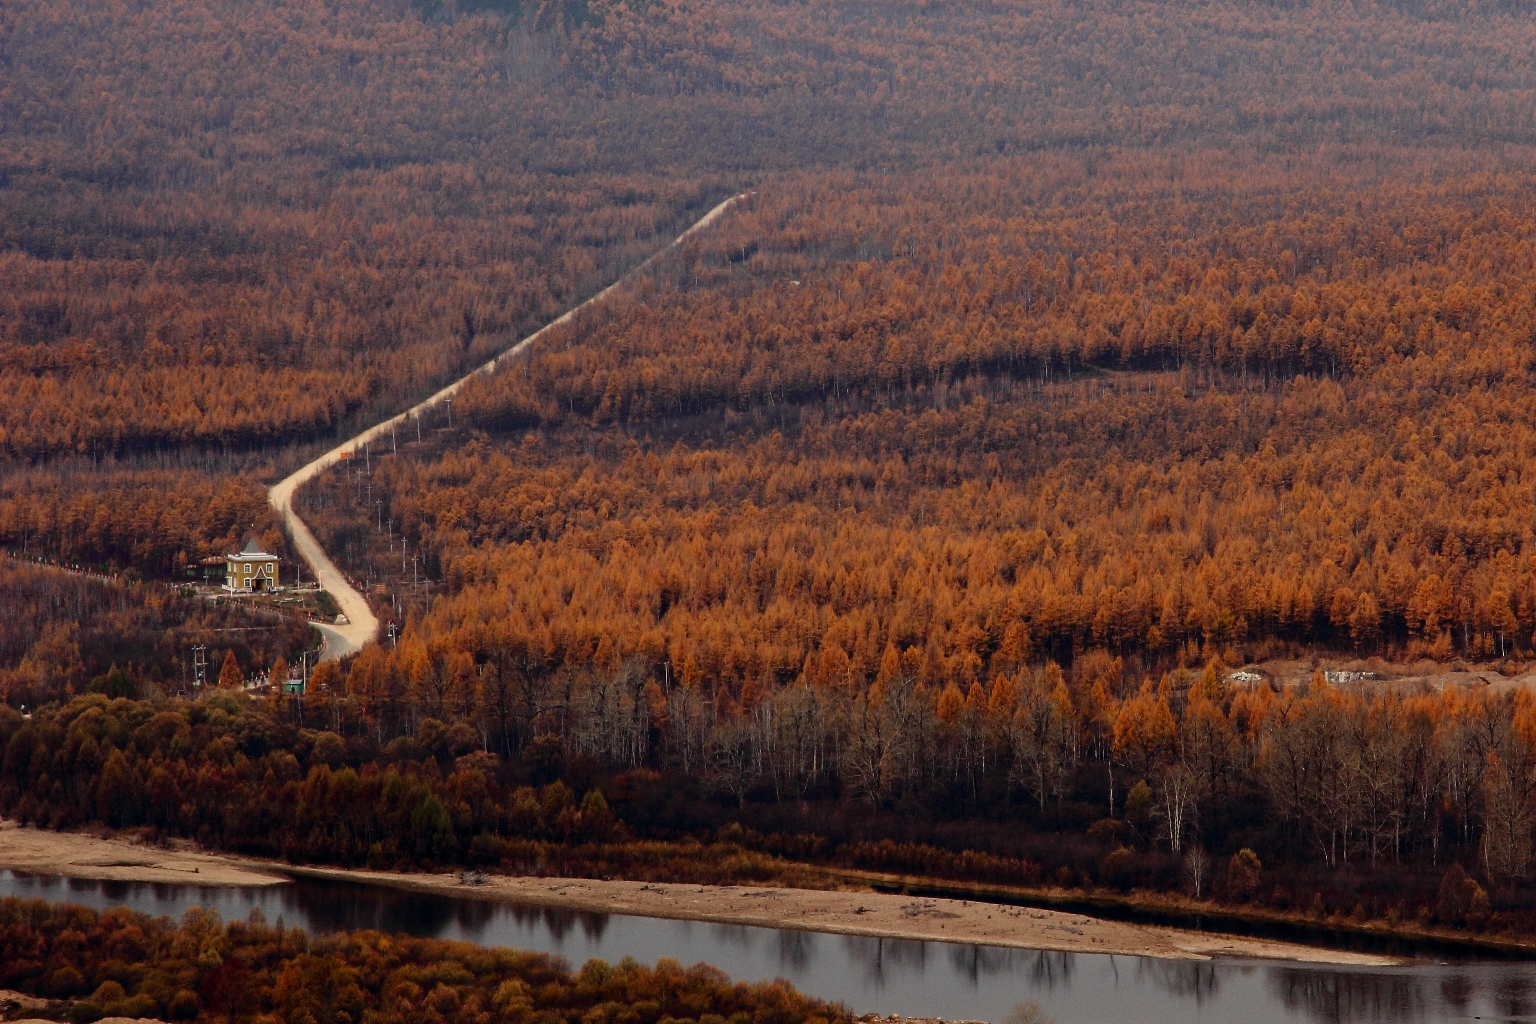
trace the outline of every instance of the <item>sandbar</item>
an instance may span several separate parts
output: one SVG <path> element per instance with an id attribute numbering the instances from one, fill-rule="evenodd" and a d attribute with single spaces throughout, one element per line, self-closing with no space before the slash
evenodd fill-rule
<path id="1" fill-rule="evenodd" d="M 1388 966 L 1404 962 L 1400 958 L 1328 949 L 1278 941 L 1115 922 L 1078 914 L 965 900 L 876 893 L 867 889 L 815 890 L 762 886 L 717 886 L 594 879 L 488 875 L 469 885 L 458 874 L 406 873 L 286 865 L 274 861 L 146 846 L 123 839 L 23 828 L 0 822 L 0 868 L 81 878 L 216 885 L 274 885 L 295 878 L 330 879 L 540 907 L 898 939 L 937 941 L 1059 951 L 1202 960 L 1218 956 L 1361 966 Z"/>
<path id="2" fill-rule="evenodd" d="M 284 874 L 259 866 L 257 862 L 199 852 L 186 843 L 166 848 L 75 832 L 62 832 L 20 827 L 13 820 L 0 821 L 0 868 L 41 875 L 53 875 L 86 879 L 233 886 L 286 884 L 289 880 Z"/>

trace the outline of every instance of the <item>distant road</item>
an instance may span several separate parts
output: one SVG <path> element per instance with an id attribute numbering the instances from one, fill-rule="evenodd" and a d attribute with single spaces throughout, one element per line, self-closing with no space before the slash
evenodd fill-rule
<path id="1" fill-rule="evenodd" d="M 356 435 L 307 464 L 269 489 L 269 504 L 281 514 L 286 529 L 298 553 L 310 567 L 322 589 L 331 594 L 350 623 L 343 625 L 314 623 L 324 637 L 322 660 L 340 659 L 355 653 L 378 633 L 379 623 L 368 602 L 335 566 L 301 518 L 292 508 L 292 498 L 297 488 L 396 427 L 455 396 L 470 378 L 493 372 L 503 360 L 519 354 L 546 333 L 571 321 L 578 312 L 607 298 L 616 289 L 694 234 L 716 222 L 728 208 L 751 193 L 743 193 L 721 202 L 661 250 L 592 297 L 415 406 Z"/>

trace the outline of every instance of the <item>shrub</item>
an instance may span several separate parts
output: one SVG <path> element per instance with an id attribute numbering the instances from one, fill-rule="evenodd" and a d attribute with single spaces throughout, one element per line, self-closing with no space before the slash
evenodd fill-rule
<path id="1" fill-rule="evenodd" d="M 1122 845 L 1106 855 L 1101 864 L 1100 879 L 1101 884 L 1123 890 L 1131 887 L 1134 881 L 1137 867 L 1135 853 Z"/>
<path id="2" fill-rule="evenodd" d="M 1090 840 L 1106 847 L 1125 846 L 1134 842 L 1136 836 L 1135 829 L 1128 822 L 1112 818 L 1106 818 L 1093 822 L 1086 831 Z"/>
<path id="3" fill-rule="evenodd" d="M 48 994 L 59 996 L 77 995 L 86 989 L 86 982 L 80 971 L 70 965 L 55 970 L 48 981 Z"/>
<path id="4" fill-rule="evenodd" d="M 1251 849 L 1243 848 L 1233 855 L 1229 863 L 1227 877 L 1227 892 L 1234 900 L 1248 900 L 1257 891 L 1260 881 L 1262 865 L 1257 855 Z"/>
<path id="5" fill-rule="evenodd" d="M 1436 901 L 1435 918 L 1442 923 L 1453 926 L 1479 928 L 1488 920 L 1490 909 L 1489 899 L 1484 889 L 1468 875 L 1459 863 L 1453 863 L 1443 876 Z"/>
<path id="6" fill-rule="evenodd" d="M 202 1008 L 201 1001 L 197 993 L 184 989 L 175 993 L 168 1006 L 168 1015 L 172 1021 L 185 1021 L 194 1019 L 198 1016 Z"/>
<path id="7" fill-rule="evenodd" d="M 1144 778 L 1129 790 L 1124 801 L 1124 812 L 1126 820 L 1139 827 L 1143 827 L 1150 822 L 1154 795 L 1151 787 Z"/>

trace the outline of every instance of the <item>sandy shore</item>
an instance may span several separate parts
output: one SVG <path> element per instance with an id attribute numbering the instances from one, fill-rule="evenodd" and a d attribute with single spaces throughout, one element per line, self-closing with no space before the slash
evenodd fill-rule
<path id="1" fill-rule="evenodd" d="M 186 847 L 168 849 L 151 847 L 115 839 L 99 839 L 88 835 L 23 828 L 9 820 L 0 822 L 0 867 L 30 873 L 91 879 L 217 885 L 271 885 L 287 883 L 288 877 L 247 861 L 201 853 Z"/>
<path id="2" fill-rule="evenodd" d="M 971 943 L 1023 948 L 1191 959 L 1228 956 L 1358 965 L 1387 965 L 1399 962 L 1395 958 L 1322 949 L 1282 942 L 1119 923 L 1073 914 L 960 900 L 918 898 L 867 891 L 829 891 L 760 887 L 683 885 L 585 879 L 487 876 L 481 885 L 466 885 L 454 874 L 415 874 L 291 866 L 250 859 L 145 847 L 121 840 L 19 828 L 12 822 L 0 823 L 0 868 L 84 878 L 222 885 L 271 885 L 293 877 L 344 880 L 552 908 L 879 937 Z"/>
<path id="3" fill-rule="evenodd" d="M 295 875 L 316 878 L 338 878 L 546 907 L 878 937 L 970 943 L 1036 949 L 1121 954 L 1180 959 L 1206 959 L 1217 955 L 1326 963 L 1381 966 L 1402 962 L 1395 958 L 1322 949 L 1281 942 L 1113 922 L 1076 914 L 959 900 L 921 898 L 864 891 L 832 891 L 740 886 L 710 886 L 581 879 L 487 876 L 483 885 L 466 886 L 454 875 L 404 875 L 382 872 L 304 868 L 292 870 Z"/>

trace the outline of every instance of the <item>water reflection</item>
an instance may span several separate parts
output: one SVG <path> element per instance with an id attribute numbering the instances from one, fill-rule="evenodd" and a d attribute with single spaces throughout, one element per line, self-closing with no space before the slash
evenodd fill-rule
<path id="1" fill-rule="evenodd" d="M 1070 990 L 1073 971 L 1077 958 L 1075 954 L 1051 951 L 1025 951 L 1023 955 L 1031 988 L 1048 992 Z M 1109 957 L 1111 969 L 1117 969 L 1113 957 Z"/>
<path id="2" fill-rule="evenodd" d="M 1037 956 L 1039 951 L 1027 951 L 998 947 L 967 945 L 950 945 L 947 950 L 951 969 L 956 974 L 970 979 L 974 983 L 979 983 L 983 977 L 989 978 L 1005 972 L 1017 972 L 1024 956 Z"/>
<path id="3" fill-rule="evenodd" d="M 1138 982 L 1154 986 L 1174 997 L 1192 1000 L 1199 1005 L 1216 996 L 1220 985 L 1217 964 L 1213 961 L 1177 961 L 1136 958 L 1136 977 Z"/>
<path id="4" fill-rule="evenodd" d="M 1530 980 L 1524 977 L 1512 977 L 1500 980 L 1497 987 L 1495 1004 L 1503 1015 L 1514 1020 L 1527 1020 L 1532 1018 L 1532 1003 L 1530 997 Z"/>
<path id="5" fill-rule="evenodd" d="M 1462 975 L 1456 974 L 1445 978 L 1441 981 L 1440 988 L 1441 996 L 1446 1005 L 1463 1013 L 1470 1006 L 1473 993 L 1473 987 L 1469 979 Z"/>
<path id="6" fill-rule="evenodd" d="M 714 924 L 710 926 L 713 936 L 717 942 L 728 945 L 738 950 L 745 951 L 751 950 L 755 937 L 754 933 L 761 930 L 737 925 Z"/>
<path id="7" fill-rule="evenodd" d="M 816 934 L 798 931 L 780 931 L 778 935 L 780 963 L 797 972 L 802 972 L 810 963 L 816 951 Z"/>
<path id="8" fill-rule="evenodd" d="M 1307 1019 L 1320 1022 L 1385 1021 L 1408 1022 L 1428 1020 L 1432 1011 L 1422 980 L 1405 974 L 1372 973 L 1368 974 L 1281 969 L 1271 973 L 1273 987 L 1285 1006 L 1304 1012 Z"/>
<path id="9" fill-rule="evenodd" d="M 893 978 L 920 978 L 924 972 L 929 944 L 918 941 L 885 937 L 843 936 L 842 945 L 850 962 L 862 966 L 862 975 L 866 984 L 882 990 Z"/>
<path id="10" fill-rule="evenodd" d="M 1363 1024 L 1481 1019 L 1529 1020 L 1536 1016 L 1536 964 L 1514 963 L 1440 965 L 1431 962 L 1393 969 L 1332 969 L 1251 961 L 1169 961 L 1135 957 L 1065 953 L 630 917 L 505 904 L 471 893 L 456 897 L 350 884 L 300 882 L 262 889 L 68 880 L 0 873 L 0 894 L 73 901 L 100 908 L 123 904 L 146 913 L 178 916 L 191 906 L 207 907 L 228 920 L 260 914 L 314 932 L 366 928 L 544 951 L 577 965 L 594 956 L 613 961 L 629 955 L 646 964 L 668 956 L 686 965 L 704 961 L 743 981 L 784 977 L 808 993 L 843 1002 L 855 1011 L 1005 1021 L 1015 1008 L 1033 1001 L 1057 1024 L 1209 1022 L 1213 1024 Z"/>

